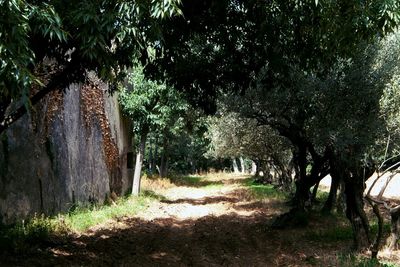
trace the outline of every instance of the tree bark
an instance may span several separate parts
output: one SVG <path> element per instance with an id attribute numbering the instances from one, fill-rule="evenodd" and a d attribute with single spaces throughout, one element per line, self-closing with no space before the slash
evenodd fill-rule
<path id="1" fill-rule="evenodd" d="M 251 175 L 258 176 L 258 166 L 256 162 L 257 161 L 252 161 L 252 168 Z"/>
<path id="2" fill-rule="evenodd" d="M 352 177 L 351 178 L 349 174 L 347 178 L 348 179 L 345 183 L 346 209 L 346 216 L 349 220 L 352 226 L 353 232 L 354 250 L 359 251 L 365 249 L 369 247 L 371 243 L 368 220 L 364 210 L 363 194 L 364 190 L 364 183 L 362 177 Z"/>
<path id="3" fill-rule="evenodd" d="M 146 137 L 147 139 L 148 130 L 144 129 L 141 134 L 139 146 L 137 153 L 135 167 L 133 182 L 132 189 L 132 195 L 136 196 L 139 195 L 140 191 L 141 176 L 141 172 L 142 168 L 144 155 L 145 151 Z"/>
<path id="4" fill-rule="evenodd" d="M 400 205 L 396 207 L 391 209 L 390 208 L 391 222 L 391 232 L 390 236 L 388 240 L 388 246 L 389 250 L 394 250 L 398 248 L 398 243 L 400 235 L 399 230 L 400 232 Z"/>
<path id="5" fill-rule="evenodd" d="M 335 206 L 337 198 L 337 193 L 340 181 L 340 177 L 336 174 L 333 174 L 333 172 L 331 172 L 331 184 L 329 194 L 327 199 L 321 211 L 324 214 L 331 214 L 332 211 L 334 206 Z"/>
<path id="6" fill-rule="evenodd" d="M 149 140 L 149 158 L 148 162 L 149 166 L 149 173 L 151 177 L 153 175 L 154 167 L 153 150 L 153 146 L 152 139 L 151 137 Z"/>
<path id="7" fill-rule="evenodd" d="M 311 202 L 314 203 L 315 203 L 318 190 L 320 182 L 319 180 L 314 186 L 313 189 L 311 197 Z"/>
<path id="8" fill-rule="evenodd" d="M 163 139 L 163 151 L 161 156 L 160 169 L 160 177 L 164 178 L 167 177 L 168 167 L 168 140 L 166 136 L 164 136 Z"/>
<path id="9" fill-rule="evenodd" d="M 233 157 L 232 160 L 232 164 L 234 173 L 237 174 L 239 173 L 239 169 L 236 161 L 236 158 Z"/>
<path id="10" fill-rule="evenodd" d="M 245 167 L 244 161 L 243 157 L 241 157 L 239 158 L 241 169 L 241 173 L 244 174 L 246 172 Z"/>

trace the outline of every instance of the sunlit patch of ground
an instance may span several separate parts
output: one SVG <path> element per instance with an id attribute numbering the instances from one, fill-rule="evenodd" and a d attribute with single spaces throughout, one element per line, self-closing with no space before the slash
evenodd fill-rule
<path id="1" fill-rule="evenodd" d="M 167 218 L 171 217 L 180 220 L 195 219 L 207 216 L 219 216 L 232 213 L 242 216 L 249 216 L 254 214 L 255 210 L 243 209 L 236 209 L 235 206 L 247 205 L 253 202 L 248 201 L 241 195 L 237 193 L 242 186 L 239 182 L 247 178 L 244 176 L 214 176 L 202 178 L 199 182 L 207 185 L 199 188 L 194 183 L 192 187 L 188 186 L 174 186 L 164 187 L 162 191 L 162 195 L 166 200 L 153 204 L 147 209 L 139 213 L 138 217 L 147 220 L 153 220 L 159 218 Z M 212 182 L 219 182 L 224 178 L 224 184 Z"/>

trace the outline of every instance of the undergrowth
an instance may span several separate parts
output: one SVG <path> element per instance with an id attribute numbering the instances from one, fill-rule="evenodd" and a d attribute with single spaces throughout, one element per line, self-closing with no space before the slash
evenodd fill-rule
<path id="1" fill-rule="evenodd" d="M 93 205 L 88 207 L 80 206 L 66 214 L 61 214 L 55 217 L 35 216 L 31 220 L 22 221 L 10 226 L 0 226 L 0 251 L 11 251 L 15 252 L 26 251 L 47 243 L 52 235 L 62 236 L 71 233 L 77 233 L 82 232 L 96 225 L 102 224 L 111 219 L 126 216 L 133 215 L 147 207 L 153 201 L 161 200 L 162 197 L 151 191 L 146 190 L 138 197 L 128 197 L 117 200 L 114 204 L 108 205 Z"/>
<path id="2" fill-rule="evenodd" d="M 266 199 L 272 199 L 285 200 L 289 197 L 289 193 L 285 192 L 274 187 L 274 185 L 270 184 L 258 184 L 253 182 L 255 181 L 251 178 L 244 180 L 243 184 L 247 187 L 254 198 L 259 200 Z"/>
<path id="3" fill-rule="evenodd" d="M 340 254 L 338 257 L 338 262 L 340 267 L 400 267 L 396 264 L 387 262 L 379 261 L 376 259 L 364 258 L 366 257 L 358 255 L 352 254 Z"/>

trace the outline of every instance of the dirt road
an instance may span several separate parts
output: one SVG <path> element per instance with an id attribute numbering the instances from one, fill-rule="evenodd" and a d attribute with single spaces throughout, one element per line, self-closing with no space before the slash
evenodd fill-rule
<path id="1" fill-rule="evenodd" d="M 245 178 L 236 176 L 225 179 L 219 178 L 206 180 L 201 183 L 188 185 L 182 184 L 155 192 L 164 196 L 162 200 L 151 205 L 134 217 L 119 218 L 101 226 L 97 226 L 80 235 L 75 235 L 65 239 L 56 240 L 47 247 L 23 258 L 9 260 L 8 264 L 24 266 L 322 266 L 337 266 L 337 250 L 351 243 L 346 240 L 328 243 L 310 240 L 307 236 L 315 225 L 306 229 L 280 230 L 271 230 L 269 226 L 274 217 L 286 209 L 281 200 L 255 198 L 243 184 Z"/>

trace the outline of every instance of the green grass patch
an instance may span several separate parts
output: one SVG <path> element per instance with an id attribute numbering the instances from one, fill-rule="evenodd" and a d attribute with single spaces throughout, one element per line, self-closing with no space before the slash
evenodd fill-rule
<path id="1" fill-rule="evenodd" d="M 344 267 L 399 267 L 399 265 L 392 263 L 381 261 L 383 262 L 381 262 L 376 259 L 365 258 L 365 257 L 352 254 L 342 254 L 338 256 L 338 260 L 339 266 Z"/>
<path id="2" fill-rule="evenodd" d="M 281 191 L 275 188 L 273 185 L 269 184 L 257 184 L 253 183 L 253 179 L 245 179 L 243 183 L 249 190 L 253 196 L 257 199 L 277 199 L 284 200 L 288 198 L 289 194 L 286 192 Z"/>
<path id="3" fill-rule="evenodd" d="M 333 226 L 335 227 L 331 227 L 323 229 L 315 229 L 308 231 L 305 233 L 305 237 L 307 240 L 321 242 L 330 242 L 347 241 L 352 239 L 353 237 L 352 230 L 350 226 Z"/>
<path id="4" fill-rule="evenodd" d="M 316 199 L 317 201 L 321 203 L 325 203 L 328 198 L 329 194 L 328 192 L 318 190 L 317 192 Z"/>
<path id="5" fill-rule="evenodd" d="M 50 234 L 56 232 L 60 232 L 64 229 L 64 225 L 60 222 L 58 222 L 54 219 L 47 218 L 43 216 L 37 216 L 27 221 L 22 221 L 10 226 L 0 226 L 0 251 L 15 251 L 13 252 L 25 251 L 35 246 L 40 245 L 45 242 Z"/>
<path id="6" fill-rule="evenodd" d="M 161 200 L 163 197 L 154 193 L 153 191 L 146 190 L 138 197 L 129 197 L 120 199 L 113 205 L 99 206 L 95 205 L 91 207 L 87 208 L 78 208 L 68 214 L 60 216 L 57 220 L 62 220 L 69 229 L 76 232 L 80 232 L 84 231 L 93 226 L 101 224 L 111 219 L 125 216 L 134 215 L 138 212 L 144 209 L 149 204 L 153 201 Z"/>
<path id="7" fill-rule="evenodd" d="M 13 225 L 0 227 L 0 250 L 5 250 L 17 252 L 22 251 L 39 246 L 47 241 L 50 235 L 63 235 L 72 232 L 82 232 L 93 226 L 101 224 L 111 219 L 119 217 L 134 215 L 148 206 L 151 202 L 161 200 L 163 197 L 151 191 L 145 191 L 138 197 L 127 197 L 119 199 L 115 204 L 109 205 L 95 205 L 88 207 L 77 207 L 72 211 L 66 214 L 61 214 L 55 217 L 36 216 L 30 220 L 22 221 Z"/>

